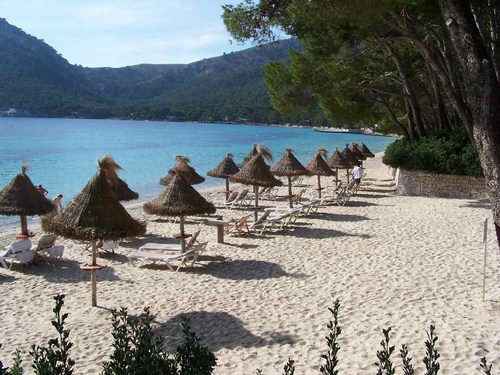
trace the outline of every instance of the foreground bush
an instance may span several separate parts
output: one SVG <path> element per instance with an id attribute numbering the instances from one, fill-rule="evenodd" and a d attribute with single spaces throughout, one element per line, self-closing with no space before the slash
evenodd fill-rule
<path id="1" fill-rule="evenodd" d="M 387 147 L 384 154 L 383 161 L 385 164 L 395 168 L 403 168 L 409 170 L 420 170 L 437 173 L 473 176 L 482 176 L 482 170 L 476 148 L 470 141 L 467 135 L 464 131 L 457 130 L 455 133 L 435 133 L 413 142 L 403 138 L 394 142 Z"/>
<path id="2" fill-rule="evenodd" d="M 152 327 L 153 319 L 148 308 L 144 309 L 144 314 L 137 318 L 130 317 L 123 307 L 119 312 L 113 312 L 113 351 L 108 362 L 104 363 L 101 375 L 211 375 L 216 365 L 216 356 L 206 348 L 200 345 L 197 337 L 191 329 L 187 320 L 182 321 L 184 340 L 171 356 L 163 347 L 163 339 L 154 335 Z M 55 297 L 56 304 L 54 309 L 55 319 L 51 321 L 58 334 L 56 338 L 49 340 L 47 346 L 33 345 L 31 353 L 33 360 L 32 367 L 36 375 L 72 375 L 74 362 L 68 354 L 73 344 L 68 340 L 70 331 L 65 329 L 65 321 L 68 315 L 60 313 L 64 302 L 64 295 Z M 325 363 L 320 368 L 320 375 L 339 375 L 338 365 L 339 337 L 342 331 L 338 320 L 340 304 L 338 300 L 334 302 L 334 308 L 330 310 L 333 319 L 327 323 L 328 333 L 326 337 L 327 351 L 321 356 Z M 376 352 L 377 361 L 375 375 L 395 375 L 396 371 L 393 362 L 395 347 L 390 345 L 390 328 L 383 330 L 383 339 L 380 344 L 382 348 Z M 431 325 L 425 342 L 426 354 L 423 360 L 426 369 L 424 375 L 438 375 L 440 367 L 437 345 L 438 338 L 435 333 L 435 328 Z M 416 375 L 412 364 L 407 345 L 402 345 L 399 353 L 403 375 Z M 0 375 L 24 375 L 19 351 L 15 351 L 12 368 L 4 368 L 0 360 Z M 284 367 L 283 375 L 295 375 L 295 361 L 290 358 Z M 493 375 L 491 366 L 483 356 L 480 365 L 485 375 Z M 256 375 L 265 375 L 259 368 Z"/>

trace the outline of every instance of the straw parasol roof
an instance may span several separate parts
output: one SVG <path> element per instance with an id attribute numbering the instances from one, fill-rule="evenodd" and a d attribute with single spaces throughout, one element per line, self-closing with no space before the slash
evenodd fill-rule
<path id="1" fill-rule="evenodd" d="M 105 172 L 100 160 L 98 171 L 79 194 L 69 203 L 63 211 L 42 221 L 43 229 L 48 232 L 52 232 L 67 238 L 86 241 L 94 241 L 98 239 L 111 240 L 116 240 L 143 235 L 146 230 L 146 225 L 133 219 L 117 199 L 110 186 Z"/>
<path id="2" fill-rule="evenodd" d="M 355 154 L 351 151 L 347 145 L 346 146 L 342 152 L 341 152 L 344 157 L 349 163 L 352 167 L 358 164 L 358 159 Z"/>
<path id="3" fill-rule="evenodd" d="M 181 155 L 178 155 L 175 157 L 177 161 L 173 168 L 169 170 L 167 176 L 161 179 L 160 180 L 160 184 L 166 186 L 171 182 L 177 174 L 191 185 L 199 184 L 205 181 L 205 178 L 201 176 L 196 172 L 194 168 L 189 165 L 190 160 L 188 158 Z"/>
<path id="4" fill-rule="evenodd" d="M 134 200 L 139 198 L 139 194 L 136 192 L 132 191 L 129 187 L 127 183 L 118 177 L 117 176 L 116 180 L 111 186 L 113 192 L 120 202 L 121 201 L 125 201 Z"/>
<path id="5" fill-rule="evenodd" d="M 376 156 L 368 149 L 368 147 L 363 143 L 361 143 L 361 145 L 360 149 L 362 153 L 366 156 L 372 158 Z"/>
<path id="6" fill-rule="evenodd" d="M 286 152 L 283 156 L 271 169 L 272 173 L 277 176 L 284 176 L 291 177 L 289 176 L 307 175 L 311 174 L 300 162 L 293 154 L 293 150 L 290 148 L 285 148 Z"/>
<path id="7" fill-rule="evenodd" d="M 319 149 L 315 156 L 310 160 L 306 167 L 311 173 L 317 176 L 317 189 L 319 198 L 321 198 L 321 189 L 322 191 L 321 182 L 321 176 L 337 176 L 337 172 L 334 172 L 328 165 L 323 157 L 327 155 L 327 151 L 324 149 Z"/>
<path id="8" fill-rule="evenodd" d="M 207 173 L 208 176 L 227 179 L 230 176 L 239 172 L 240 170 L 233 160 L 233 155 L 229 152 L 226 157 L 213 169 Z"/>
<path id="9" fill-rule="evenodd" d="M 349 147 L 349 149 L 355 156 L 357 160 L 365 161 L 367 158 L 361 151 L 358 147 L 356 143 L 352 142 L 352 143 Z"/>
<path id="10" fill-rule="evenodd" d="M 333 176 L 336 174 L 328 165 L 323 156 L 326 156 L 327 151 L 324 149 L 319 149 L 315 156 L 312 158 L 306 166 L 306 169 L 312 174 L 316 175 L 329 176 Z"/>
<path id="11" fill-rule="evenodd" d="M 150 201 L 145 203 L 143 207 L 146 213 L 167 216 L 183 216 L 205 214 L 213 214 L 216 210 L 213 204 L 208 202 L 188 183 L 177 174 L 168 186 L 157 197 Z"/>
<path id="12" fill-rule="evenodd" d="M 266 146 L 257 144 L 253 144 L 253 146 L 250 152 L 249 153 L 238 166 L 240 169 L 247 163 L 255 156 L 258 154 L 262 155 L 265 160 L 272 161 L 273 157 L 271 152 Z"/>
<path id="13" fill-rule="evenodd" d="M 131 190 L 126 182 L 119 178 L 116 171 L 123 169 L 120 165 L 116 163 L 112 157 L 106 154 L 101 160 L 101 164 L 104 170 L 109 183 L 114 193 L 119 201 L 126 201 L 131 200 L 138 199 L 139 194 Z"/>
<path id="14" fill-rule="evenodd" d="M 257 186 L 266 187 L 281 186 L 282 182 L 274 177 L 270 170 L 269 166 L 264 161 L 262 154 L 258 153 L 243 166 L 238 173 L 229 177 L 228 181 L 249 185 L 253 185 L 255 194 L 254 201 L 254 218 L 256 222 L 258 218 L 258 206 L 259 192 Z"/>
<path id="15" fill-rule="evenodd" d="M 26 216 L 46 214 L 54 210 L 54 206 L 51 201 L 44 197 L 33 184 L 27 174 L 26 175 L 27 165 L 22 165 L 22 172 L 14 177 L 0 192 L 0 214 L 5 215 L 22 215 Z"/>
<path id="16" fill-rule="evenodd" d="M 264 187 L 282 186 L 282 182 L 274 177 L 264 160 L 262 154 L 257 154 L 251 159 L 241 168 L 239 172 L 229 177 L 229 181 L 233 182 L 240 183 L 247 185 L 254 185 Z"/>
<path id="17" fill-rule="evenodd" d="M 334 153 L 333 153 L 331 157 L 327 159 L 327 163 L 330 168 L 343 169 L 349 169 L 351 168 L 351 164 L 347 161 L 340 151 L 339 151 L 337 147 Z"/>

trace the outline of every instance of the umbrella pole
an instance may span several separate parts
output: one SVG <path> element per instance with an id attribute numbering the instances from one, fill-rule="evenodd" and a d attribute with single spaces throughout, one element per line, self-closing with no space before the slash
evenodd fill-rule
<path id="1" fill-rule="evenodd" d="M 25 215 L 21 215 L 20 217 L 21 225 L 21 234 L 24 235 L 28 235 L 27 222 L 27 217 Z"/>
<path id="2" fill-rule="evenodd" d="M 230 194 L 229 193 L 229 183 L 228 179 L 225 179 L 226 187 L 225 191 L 226 199 L 226 200 L 228 199 Z"/>
<path id="3" fill-rule="evenodd" d="M 255 205 L 254 203 L 254 221 L 256 222 L 258 219 L 258 203 L 259 189 L 257 185 L 254 185 Z"/>
<path id="4" fill-rule="evenodd" d="M 181 245 L 181 252 L 184 253 L 185 251 L 185 247 L 184 230 L 184 216 L 180 216 L 180 227 Z"/>
<path id="5" fill-rule="evenodd" d="M 335 189 L 336 188 L 338 187 L 338 180 L 339 182 L 338 177 L 338 168 L 334 169 L 336 170 L 336 177 L 335 175 L 336 179 L 335 177 L 336 183 Z"/>
<path id="6" fill-rule="evenodd" d="M 289 203 L 289 207 L 292 208 L 293 208 L 293 204 L 292 189 L 292 185 L 291 178 L 292 177 L 288 176 L 288 187 Z"/>
<path id="7" fill-rule="evenodd" d="M 96 275 L 97 269 L 92 269 L 91 272 L 91 282 L 92 290 L 91 301 L 92 307 L 98 306 L 97 305 L 97 279 Z M 96 241 L 94 238 L 92 241 L 92 266 L 96 266 L 97 265 L 96 261 L 97 255 L 97 246 Z"/>
<path id="8" fill-rule="evenodd" d="M 318 193 L 320 199 L 321 197 L 321 186 L 320 175 L 317 175 L 318 185 Z"/>
<path id="9" fill-rule="evenodd" d="M 346 171 L 347 180 L 347 184 L 349 184 L 349 167 Z"/>

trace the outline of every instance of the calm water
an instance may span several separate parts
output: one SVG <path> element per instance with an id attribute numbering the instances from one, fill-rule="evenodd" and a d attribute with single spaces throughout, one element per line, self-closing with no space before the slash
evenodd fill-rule
<path id="1" fill-rule="evenodd" d="M 206 176 L 206 172 L 211 169 L 229 152 L 233 153 L 237 164 L 250 150 L 253 143 L 262 143 L 272 150 L 276 161 L 280 158 L 287 146 L 293 147 L 297 158 L 305 164 L 321 146 L 332 152 L 337 145 L 341 150 L 347 142 L 363 142 L 374 152 L 382 151 L 394 139 L 387 137 L 319 133 L 309 129 L 237 125 L 106 120 L 15 118 L 0 118 L 0 188 L 6 185 L 21 169 L 21 163 L 29 163 L 28 173 L 34 184 L 43 184 L 52 198 L 61 192 L 65 197 L 63 203 L 67 204 L 71 198 L 81 190 L 96 171 L 96 160 L 105 154 L 110 154 L 124 169 L 119 176 L 144 198 L 155 196 L 162 188 L 158 182 L 175 162 L 174 157 L 178 154 L 189 156 L 192 165 L 200 175 Z M 207 177 L 206 183 L 195 186 L 201 188 L 222 184 L 223 180 Z M 0 222 L 5 223 L 6 217 L 0 215 Z"/>

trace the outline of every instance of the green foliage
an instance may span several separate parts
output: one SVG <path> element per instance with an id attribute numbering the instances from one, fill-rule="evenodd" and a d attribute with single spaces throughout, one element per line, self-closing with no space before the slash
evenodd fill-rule
<path id="1" fill-rule="evenodd" d="M 340 306 L 340 301 L 336 300 L 334 303 L 334 309 L 328 308 L 333 317 L 333 321 L 331 320 L 328 322 L 327 327 L 329 331 L 328 335 L 325 338 L 327 343 L 328 349 L 327 353 L 320 356 L 324 359 L 326 363 L 320 367 L 320 371 L 322 375 L 338 375 L 337 364 L 338 366 L 338 354 L 340 347 L 338 343 L 338 339 L 342 331 L 341 330 L 338 319 Z"/>
<path id="2" fill-rule="evenodd" d="M 493 375 L 491 371 L 492 367 L 492 365 L 487 363 L 486 357 L 482 357 L 484 358 L 481 358 L 481 363 L 480 365 L 483 370 L 485 375 Z"/>
<path id="3" fill-rule="evenodd" d="M 426 355 L 423 360 L 426 368 L 426 372 L 425 375 L 437 375 L 439 371 L 440 367 L 438 360 L 440 356 L 436 348 L 436 343 L 438 338 L 435 334 L 435 328 L 432 324 L 428 333 L 427 334 L 428 339 L 425 343 L 426 349 Z"/>
<path id="4" fill-rule="evenodd" d="M 110 357 L 110 361 L 104 363 L 103 368 L 102 375 L 138 375 L 142 374 L 161 375 L 172 375 L 177 374 L 175 365 L 166 352 L 162 347 L 163 339 L 154 336 L 151 326 L 153 319 L 148 308 L 144 308 L 144 314 L 138 318 L 133 318 L 128 316 L 127 309 L 123 308 L 118 312 L 114 311 L 112 320 L 113 332 L 113 346 L 114 350 Z"/>
<path id="5" fill-rule="evenodd" d="M 68 314 L 62 314 L 61 311 L 64 304 L 64 295 L 58 295 L 54 298 L 55 302 L 55 306 L 53 310 L 55 317 L 51 322 L 58 334 L 58 337 L 49 340 L 46 346 L 33 345 L 31 352 L 33 358 L 33 362 L 32 366 L 34 370 L 35 375 L 73 375 L 74 360 L 69 357 L 69 352 L 73 344 L 69 339 L 69 331 L 64 327 Z"/>
<path id="6" fill-rule="evenodd" d="M 384 163 L 395 168 L 399 167 L 410 170 L 420 170 L 437 173 L 474 176 L 482 176 L 482 170 L 476 148 L 470 141 L 464 131 L 457 131 L 453 133 L 433 133 L 417 141 L 411 142 L 405 138 L 395 141 L 386 148 L 383 160 Z"/>
<path id="7" fill-rule="evenodd" d="M 378 360 L 377 367 L 377 375 L 395 375 L 395 369 L 390 358 L 394 351 L 396 347 L 390 345 L 390 333 L 391 329 L 390 327 L 387 329 L 383 329 L 384 340 L 380 343 L 382 347 L 382 350 L 377 351 L 377 356 Z"/>
<path id="8" fill-rule="evenodd" d="M 22 367 L 22 361 L 20 355 L 20 351 L 17 349 L 15 350 L 13 364 L 9 371 L 8 375 L 23 375 L 24 371 Z M 1 367 L 1 362 L 0 364 L 0 369 Z"/>
<path id="9" fill-rule="evenodd" d="M 414 369 L 412 364 L 411 363 L 412 359 L 408 354 L 408 349 L 407 345 L 403 344 L 401 350 L 400 349 L 400 354 L 403 364 L 403 375 L 414 375 Z"/>
<path id="10" fill-rule="evenodd" d="M 284 374 L 282 375 L 294 375 L 295 373 L 295 364 L 294 366 L 295 361 L 291 359 L 290 358 L 284 367 Z"/>
<path id="11" fill-rule="evenodd" d="M 197 337 L 190 327 L 187 319 L 183 319 L 182 325 L 182 329 L 184 336 L 184 343 L 175 350 L 174 357 L 179 370 L 176 374 L 181 375 L 190 375 L 194 374 L 201 375 L 211 375 L 216 364 L 216 356 L 206 348 L 201 346 Z"/>

